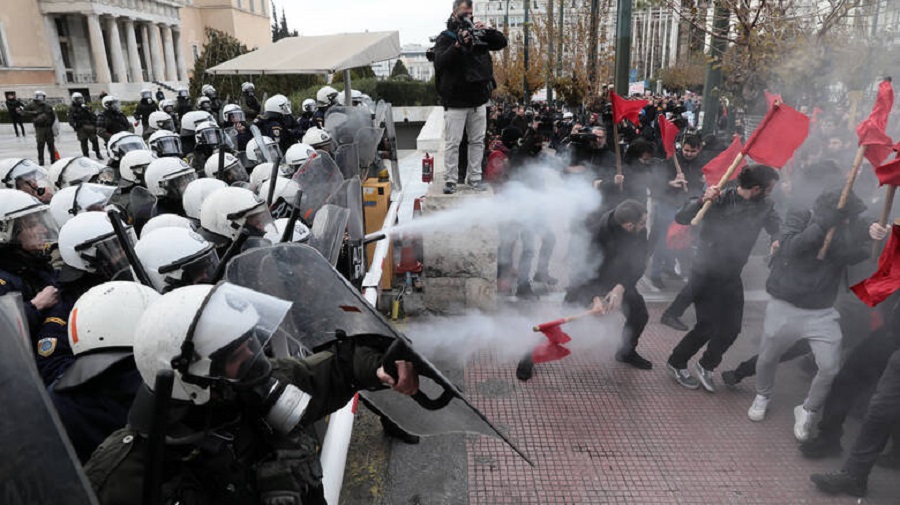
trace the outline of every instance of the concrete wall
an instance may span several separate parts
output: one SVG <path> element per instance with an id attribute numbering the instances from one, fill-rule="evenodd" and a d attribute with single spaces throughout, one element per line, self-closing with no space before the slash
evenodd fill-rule
<path id="1" fill-rule="evenodd" d="M 44 18 L 36 0 L 2 0 L 3 7 L 0 11 L 0 26 L 3 30 L 6 53 L 11 67 L 25 67 L 31 69 L 43 67 L 52 70 L 53 64 L 53 58 L 45 32 Z M 4 79 L 0 76 L 0 83 L 6 83 Z"/>

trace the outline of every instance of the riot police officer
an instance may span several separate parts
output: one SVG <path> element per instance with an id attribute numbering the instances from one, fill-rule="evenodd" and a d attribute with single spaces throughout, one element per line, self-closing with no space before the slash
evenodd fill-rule
<path id="1" fill-rule="evenodd" d="M 80 144 L 83 156 L 87 158 L 89 154 L 88 145 L 89 140 L 98 161 L 103 159 L 99 149 L 99 144 L 96 132 L 97 115 L 93 111 L 90 106 L 85 103 L 83 95 L 77 92 L 72 94 L 72 102 L 69 109 L 68 120 L 69 125 L 75 130 L 77 138 Z"/>
<path id="2" fill-rule="evenodd" d="M 44 151 L 45 145 L 49 154 L 49 158 L 51 162 L 56 161 L 56 152 L 53 129 L 53 125 L 58 120 L 54 110 L 50 105 L 46 103 L 46 94 L 42 91 L 36 91 L 33 101 L 26 107 L 25 113 L 31 117 L 34 126 L 38 152 L 38 163 L 43 166 L 45 164 Z"/>
<path id="3" fill-rule="evenodd" d="M 133 133 L 134 128 L 125 115 L 121 112 L 119 99 L 113 95 L 107 95 L 102 100 L 103 109 L 97 116 L 97 135 L 104 139 L 105 144 L 109 142 L 111 137 L 118 133 L 126 131 Z"/>
<path id="4" fill-rule="evenodd" d="M 139 121 L 145 131 L 148 127 L 149 123 L 150 114 L 158 110 L 158 104 L 153 99 L 151 90 L 146 88 L 141 90 L 141 98 L 134 111 L 135 127 Z"/>
<path id="5" fill-rule="evenodd" d="M 261 113 L 261 105 L 255 94 L 255 87 L 253 83 L 248 82 L 244 82 L 241 87 L 241 101 L 240 105 L 248 121 L 253 121 Z"/>
<path id="6" fill-rule="evenodd" d="M 265 101 L 265 113 L 256 120 L 262 134 L 276 140 L 281 148 L 281 152 L 286 152 L 289 147 L 300 140 L 302 137 L 300 126 L 292 115 L 290 102 L 288 98 L 283 95 L 278 94 Z"/>

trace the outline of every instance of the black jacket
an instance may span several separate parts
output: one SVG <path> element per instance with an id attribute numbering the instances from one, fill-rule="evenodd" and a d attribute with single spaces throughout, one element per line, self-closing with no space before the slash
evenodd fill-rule
<path id="1" fill-rule="evenodd" d="M 73 104 L 70 107 L 68 117 L 68 123 L 73 129 L 77 130 L 87 126 L 91 127 L 92 129 L 96 127 L 97 116 L 87 104 Z"/>
<path id="2" fill-rule="evenodd" d="M 566 295 L 566 301 L 572 303 L 589 304 L 594 296 L 602 296 L 620 283 L 626 290 L 635 289 L 636 284 L 645 271 L 649 250 L 647 232 L 633 233 L 627 231 L 615 222 L 613 215 L 614 211 L 610 210 L 602 213 L 596 212 L 587 219 L 585 226 L 591 236 L 590 257 L 599 258 L 601 262 L 594 275 L 586 281 L 571 288 Z"/>
<path id="3" fill-rule="evenodd" d="M 126 116 L 120 111 L 110 109 L 106 109 L 97 115 L 97 134 L 107 142 L 114 134 L 126 131 L 134 132 L 134 128 Z"/>
<path id="4" fill-rule="evenodd" d="M 149 123 L 148 123 L 150 114 L 158 110 L 157 104 L 151 99 L 142 99 L 135 108 L 134 115 L 135 121 L 140 121 L 144 129 L 148 128 Z"/>
<path id="5" fill-rule="evenodd" d="M 871 244 L 866 223 L 859 214 L 866 206 L 853 195 L 854 207 L 862 209 L 852 215 L 848 222 L 837 226 L 835 235 L 824 261 L 817 260 L 817 255 L 824 242 L 829 226 L 814 210 L 802 209 L 792 209 L 786 216 L 780 247 L 773 259 L 772 269 L 766 285 L 767 292 L 776 298 L 805 309 L 825 309 L 833 306 L 842 280 L 845 276 L 847 266 L 863 261 L 869 256 Z"/>
<path id="6" fill-rule="evenodd" d="M 737 187 L 727 187 L 713 203 L 701 224 L 696 256 L 693 268 L 695 273 L 718 275 L 724 278 L 735 276 L 739 277 L 761 230 L 765 228 L 774 241 L 780 238 L 780 220 L 771 201 L 767 198 L 754 201 L 744 199 L 737 192 Z M 680 224 L 689 225 L 704 203 L 698 198 L 693 198 L 676 214 L 675 221 Z"/>
<path id="7" fill-rule="evenodd" d="M 436 40 L 434 48 L 435 59 L 436 87 L 445 108 L 465 108 L 482 106 L 490 99 L 491 93 L 496 86 L 493 75 L 493 64 L 489 51 L 499 50 L 507 47 L 507 38 L 500 32 L 493 29 L 485 29 L 485 41 L 488 46 L 471 49 L 454 47 L 457 40 L 455 20 L 448 21 L 448 29 L 440 34 Z"/>
<path id="8" fill-rule="evenodd" d="M 703 151 L 692 160 L 686 160 L 679 149 L 676 153 L 678 161 L 686 179 L 688 192 L 678 188 L 674 188 L 668 185 L 668 181 L 675 180 L 677 173 L 674 159 L 669 159 L 665 161 L 665 169 L 664 173 L 665 181 L 661 187 L 665 189 L 657 196 L 662 200 L 671 205 L 679 207 L 692 197 L 703 196 L 705 186 L 702 169 L 710 159 Z"/>

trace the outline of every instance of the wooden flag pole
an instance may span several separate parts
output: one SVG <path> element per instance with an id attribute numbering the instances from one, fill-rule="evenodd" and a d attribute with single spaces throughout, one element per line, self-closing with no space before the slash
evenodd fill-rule
<path id="1" fill-rule="evenodd" d="M 676 179 L 682 181 L 681 185 L 684 191 L 684 192 L 688 192 L 688 188 L 686 179 L 684 177 L 684 173 L 680 164 L 680 162 L 678 161 L 677 150 L 673 156 L 674 163 L 676 170 Z"/>
<path id="2" fill-rule="evenodd" d="M 883 227 L 887 224 L 892 212 L 893 203 L 897 187 L 890 184 L 886 189 L 886 193 L 882 213 L 878 223 Z M 873 241 L 871 259 L 876 260 L 880 254 L 880 247 L 881 241 Z"/>
<path id="3" fill-rule="evenodd" d="M 726 184 L 742 161 L 744 157 L 744 153 L 739 153 L 720 180 L 717 186 L 720 188 Z M 712 204 L 712 200 L 706 200 L 702 207 L 695 217 L 691 220 L 691 225 L 696 226 L 702 221 Z"/>
<path id="4" fill-rule="evenodd" d="M 614 140 L 616 163 L 616 174 L 619 176 L 623 176 L 621 155 L 619 143 L 619 139 L 617 123 L 614 123 L 613 128 Z M 618 184 L 619 190 L 623 190 L 623 184 Z"/>
<path id="5" fill-rule="evenodd" d="M 848 198 L 859 172 L 866 150 L 866 146 L 861 144 L 858 148 L 854 162 L 846 183 L 843 189 L 837 208 L 839 210 L 843 209 L 846 205 Z M 818 253 L 817 258 L 820 260 L 824 260 L 827 254 L 828 250 L 836 232 L 836 227 L 832 226 L 828 231 L 824 242 Z"/>

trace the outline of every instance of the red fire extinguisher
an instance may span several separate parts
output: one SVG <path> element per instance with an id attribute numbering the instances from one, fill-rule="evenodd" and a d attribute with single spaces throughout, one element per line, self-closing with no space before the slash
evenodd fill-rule
<path id="1" fill-rule="evenodd" d="M 429 183 L 433 181 L 434 167 L 434 158 L 429 156 L 430 155 L 426 152 L 424 157 L 422 161 L 422 182 Z"/>

